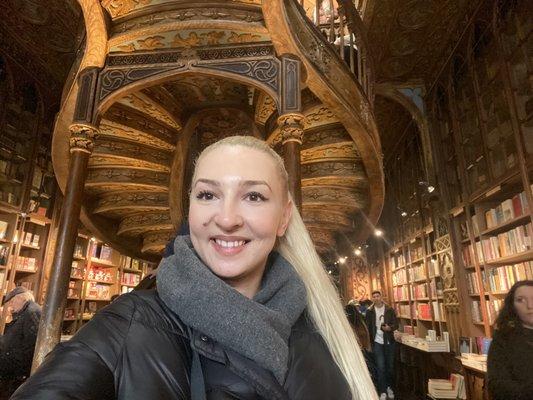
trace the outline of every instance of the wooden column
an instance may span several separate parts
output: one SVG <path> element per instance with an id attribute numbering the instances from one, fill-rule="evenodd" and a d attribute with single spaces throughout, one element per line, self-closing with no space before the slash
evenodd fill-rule
<path id="1" fill-rule="evenodd" d="M 96 135 L 96 128 L 88 124 L 71 124 L 69 172 L 65 194 L 60 216 L 56 246 L 46 298 L 43 306 L 32 369 L 35 370 L 42 362 L 47 354 L 53 349 L 60 339 L 62 323 L 70 276 L 72 259 L 75 246 L 88 163 Z"/>
<path id="2" fill-rule="evenodd" d="M 304 115 L 296 113 L 289 113 L 279 116 L 278 122 L 282 139 L 283 151 L 283 156 L 289 179 L 289 190 L 299 211 L 301 211 L 302 200 L 301 189 L 301 172 L 300 151 L 303 139 L 303 123 Z"/>

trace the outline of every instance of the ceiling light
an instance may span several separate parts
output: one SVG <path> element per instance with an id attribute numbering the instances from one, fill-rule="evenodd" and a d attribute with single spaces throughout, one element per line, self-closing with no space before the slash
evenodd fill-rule
<path id="1" fill-rule="evenodd" d="M 430 185 L 427 187 L 428 192 L 431 193 L 435 190 L 435 187 Z"/>
<path id="2" fill-rule="evenodd" d="M 383 235 L 383 231 L 379 229 L 375 229 L 374 234 L 375 236 L 380 237 Z"/>
<path id="3" fill-rule="evenodd" d="M 356 249 L 354 252 L 354 253 L 356 256 L 360 256 L 362 253 L 363 252 L 359 249 Z"/>
<path id="4" fill-rule="evenodd" d="M 408 212 L 402 211 L 401 214 L 402 217 L 407 217 L 408 214 L 406 213 Z"/>

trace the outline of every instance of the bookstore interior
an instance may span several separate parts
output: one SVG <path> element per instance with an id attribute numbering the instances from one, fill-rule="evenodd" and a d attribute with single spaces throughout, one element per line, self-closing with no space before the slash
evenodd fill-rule
<path id="1" fill-rule="evenodd" d="M 487 356 L 495 330 L 495 322 L 510 288 L 518 281 L 533 280 L 533 6 L 528 0 L 412 0 L 399 2 L 395 0 L 244 0 L 197 2 L 177 0 L 51 0 L 47 6 L 33 0 L 7 0 L 0 11 L 0 291 L 3 296 L 19 285 L 31 291 L 39 305 L 53 307 L 62 317 L 43 312 L 35 357 L 41 359 L 60 340 L 68 340 L 117 295 L 130 292 L 158 265 L 167 245 L 187 218 L 189 186 L 196 157 L 205 147 L 229 135 L 249 135 L 262 139 L 283 157 L 289 177 L 289 188 L 324 265 L 338 289 L 343 304 L 362 304 L 378 290 L 397 315 L 395 375 L 398 399 L 488 399 Z M 11 319 L 5 306 L 0 318 L 0 334 Z"/>

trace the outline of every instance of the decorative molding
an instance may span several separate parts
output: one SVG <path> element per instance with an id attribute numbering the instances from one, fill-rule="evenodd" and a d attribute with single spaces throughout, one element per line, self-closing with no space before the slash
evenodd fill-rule
<path id="1" fill-rule="evenodd" d="M 368 180 L 365 175 L 359 176 L 350 176 L 345 175 L 341 176 L 323 176 L 311 178 L 306 178 L 301 180 L 302 187 L 322 186 L 343 187 L 347 187 L 349 188 L 363 186 L 368 187 Z"/>
<path id="2" fill-rule="evenodd" d="M 351 206 L 357 209 L 362 209 L 366 206 L 368 202 L 367 198 L 368 194 L 368 190 L 365 188 L 355 188 L 349 189 L 341 188 L 319 187 L 306 187 L 302 189 L 302 204 L 312 204 L 310 203 L 328 204 L 332 203 L 335 204 L 339 203 L 345 206 Z"/>
<path id="3" fill-rule="evenodd" d="M 91 125 L 87 124 L 73 124 L 69 127 L 70 133 L 69 143 L 70 149 L 70 153 L 77 152 L 83 152 L 89 154 L 93 151 L 94 142 L 98 134 L 97 128 Z"/>
<path id="4" fill-rule="evenodd" d="M 299 113 L 302 109 L 301 104 L 300 71 L 301 65 L 300 61 L 289 56 L 287 55 L 281 57 L 281 75 L 282 79 L 281 102 L 281 109 L 280 114 L 293 113 Z"/>
<path id="5" fill-rule="evenodd" d="M 350 161 L 354 162 L 358 161 L 361 162 L 361 158 L 353 142 L 337 142 L 339 143 L 334 143 L 311 148 L 301 151 L 301 163 L 304 164 L 312 162 L 335 161 Z"/>
<path id="6" fill-rule="evenodd" d="M 264 125 L 272 114 L 276 111 L 277 108 L 274 99 L 264 92 L 260 92 L 257 102 L 255 110 L 255 122 L 259 124 Z"/>
<path id="7" fill-rule="evenodd" d="M 105 68 L 100 74 L 97 102 L 101 103 L 107 96 L 129 84 L 149 77 L 157 75 L 163 72 L 185 70 L 189 67 L 179 61 L 173 65 L 165 67 L 159 66 L 155 67 L 133 68 L 124 69 L 116 68 Z"/>
<path id="8" fill-rule="evenodd" d="M 276 57 L 272 45 L 268 44 L 258 45 L 260 44 L 247 44 L 249 45 L 233 46 L 229 46 L 201 49 L 196 50 L 198 57 L 201 61 L 218 60 L 224 59 L 247 58 Z"/>
<path id="9" fill-rule="evenodd" d="M 141 92 L 137 92 L 125 96 L 116 101 L 136 109 L 166 125 L 178 131 L 182 130 L 181 122 L 165 109 L 162 104 L 160 104 L 153 100 L 145 94 Z"/>
<path id="10" fill-rule="evenodd" d="M 366 174 L 363 165 L 353 163 L 331 162 L 324 162 L 320 163 L 312 163 L 301 165 L 302 179 L 326 176 L 357 176 L 366 177 Z"/>
<path id="11" fill-rule="evenodd" d="M 114 140 L 105 140 L 101 137 L 97 141 L 93 152 L 93 156 L 103 156 L 107 155 L 116 157 L 133 159 L 150 163 L 169 170 L 171 162 L 171 154 L 163 151 L 159 151 L 132 143 L 125 142 Z"/>
<path id="12" fill-rule="evenodd" d="M 145 170 L 141 170 L 130 168 L 101 168 L 89 170 L 86 182 L 86 188 L 97 189 L 100 185 L 102 190 L 105 190 L 116 185 L 123 187 L 142 188 L 152 188 L 156 190 L 168 190 L 169 176 L 167 173 L 157 172 Z"/>
<path id="13" fill-rule="evenodd" d="M 290 114 L 285 114 L 278 117 L 278 121 L 281 138 L 281 141 L 283 145 L 289 142 L 296 142 L 300 145 L 302 144 L 304 132 L 303 127 L 305 118 L 302 114 L 292 113 L 288 113 Z"/>
<path id="14" fill-rule="evenodd" d="M 164 210 L 169 208 L 169 196 L 167 192 L 147 192 L 137 191 L 135 192 L 120 192 L 104 193 L 99 199 L 93 213 L 99 214 L 114 211 L 121 211 L 125 213 L 133 211 Z"/>
<path id="15" fill-rule="evenodd" d="M 280 81 L 279 77 L 280 67 L 280 63 L 278 59 L 270 58 L 272 59 L 248 60 L 229 62 L 222 62 L 196 65 L 199 68 L 205 68 L 232 73 L 250 78 L 270 87 L 275 93 L 279 93 L 279 89 Z"/>
<path id="16" fill-rule="evenodd" d="M 158 150 L 171 151 L 175 150 L 175 146 L 155 137 L 149 133 L 125 126 L 109 120 L 103 119 L 99 126 L 99 137 L 103 138 L 106 137 L 132 142 L 144 146 L 148 146 Z"/>
<path id="17" fill-rule="evenodd" d="M 148 212 L 150 213 L 134 214 L 123 218 L 119 225 L 117 232 L 118 235 L 127 236 L 136 236 L 149 231 L 167 231 L 173 228 L 169 212 Z"/>
<path id="18" fill-rule="evenodd" d="M 85 69 L 78 74 L 78 84 L 79 88 L 76 100 L 76 104 L 73 118 L 73 122 L 77 124 L 91 124 L 93 121 L 93 116 L 95 96 L 99 68 L 95 67 L 91 67 Z"/>
<path id="19" fill-rule="evenodd" d="M 141 250 L 144 253 L 153 253 L 160 254 L 164 249 L 166 245 L 175 235 L 175 230 L 169 230 L 161 232 L 158 231 L 154 232 L 150 232 L 143 235 L 143 246 Z"/>
<path id="20" fill-rule="evenodd" d="M 220 6 L 219 7 L 206 9 L 202 7 L 192 8 L 185 8 L 177 10 L 172 10 L 160 12 L 155 16 L 153 14 L 140 16 L 117 24 L 113 27 L 113 33 L 120 33 L 147 28 L 156 25 L 163 25 L 173 23 L 177 21 L 211 20 L 218 21 L 234 21 L 250 23 L 263 23 L 263 16 L 259 11 L 230 8 L 224 8 Z"/>
<path id="21" fill-rule="evenodd" d="M 95 67 L 102 68 L 104 65 L 107 52 L 107 43 L 108 37 L 104 13 L 98 0 L 78 0 L 83 12 L 86 30 L 86 50 L 80 66 L 80 70 L 90 67 Z"/>

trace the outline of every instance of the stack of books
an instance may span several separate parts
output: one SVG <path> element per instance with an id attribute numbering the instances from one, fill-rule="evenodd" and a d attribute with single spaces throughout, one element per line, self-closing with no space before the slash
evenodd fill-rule
<path id="1" fill-rule="evenodd" d="M 429 379 L 428 384 L 428 391 L 431 396 L 436 399 L 466 399 L 466 390 L 464 382 L 464 376 L 457 374 L 451 374 L 450 379 Z"/>

